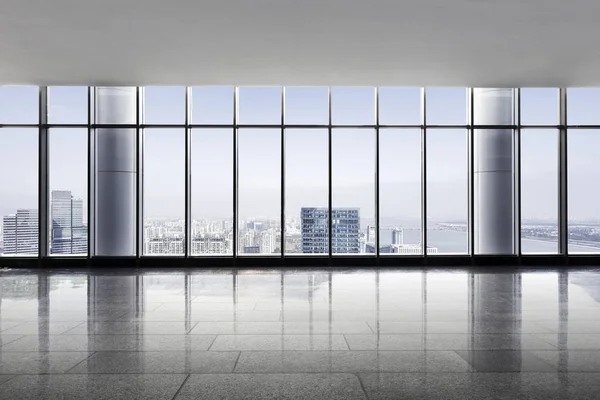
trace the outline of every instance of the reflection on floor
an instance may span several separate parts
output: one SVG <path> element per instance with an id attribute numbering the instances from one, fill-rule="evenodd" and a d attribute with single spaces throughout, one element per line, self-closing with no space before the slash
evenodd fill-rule
<path id="1" fill-rule="evenodd" d="M 568 271 L 503 272 L 354 270 L 317 271 L 227 270 L 175 272 L 166 269 L 162 272 L 45 272 L 12 270 L 0 273 L 0 399 L 234 399 L 241 398 L 364 399 L 600 399 L 600 270 Z"/>

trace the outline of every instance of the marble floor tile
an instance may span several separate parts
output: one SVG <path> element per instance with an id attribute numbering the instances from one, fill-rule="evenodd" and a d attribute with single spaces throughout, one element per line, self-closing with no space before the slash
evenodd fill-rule
<path id="1" fill-rule="evenodd" d="M 367 371 L 406 372 L 446 371 L 461 372 L 471 371 L 471 367 L 462 359 L 453 352 L 436 351 L 426 352 L 396 351 L 341 351 L 319 352 L 293 351 L 285 352 L 269 351 L 262 352 L 242 352 L 234 372 L 247 373 L 258 373 L 262 372 L 273 373 L 320 372 L 363 372 Z"/>
<path id="2" fill-rule="evenodd" d="M 290 351 L 309 350 L 320 351 L 343 350 L 350 350 L 343 335 L 219 335 L 210 348 L 211 351 L 254 351 L 269 350 Z M 188 335 L 193 337 L 194 335 Z"/>
<path id="3" fill-rule="evenodd" d="M 4 331 L 15 327 L 24 323 L 25 322 L 19 321 L 1 321 L 0 319 L 0 336 L 3 331 Z"/>
<path id="4" fill-rule="evenodd" d="M 231 373 L 239 356 L 238 352 L 183 351 L 174 352 L 98 352 L 76 367 L 69 371 L 69 373 L 80 374 L 125 374 L 134 373 L 141 374 L 194 373 Z"/>
<path id="5" fill-rule="evenodd" d="M 339 374 L 219 374 L 191 375 L 179 393 L 175 400 L 210 399 L 271 399 L 275 400 L 294 399 L 310 399 L 351 400 L 366 399 L 358 378 L 351 374 Z"/>
<path id="6" fill-rule="evenodd" d="M 23 337 L 24 337 L 24 335 L 16 334 L 1 334 L 0 332 L 0 347 L 3 347 Z"/>
<path id="7" fill-rule="evenodd" d="M 188 270 L 164 269 L 118 271 L 110 268 L 33 270 L 0 273 L 0 399 L 104 399 L 209 399 L 216 398 L 328 399 L 561 400 L 600 400 L 600 270 L 543 269 L 503 272 L 501 268 L 444 270 L 433 267 L 421 270 L 367 269 L 241 269 Z"/>
<path id="8" fill-rule="evenodd" d="M 568 351 L 534 351 L 532 352 L 535 356 L 556 368 L 560 372 L 600 372 L 600 351 L 594 350 L 570 350 Z"/>
<path id="9" fill-rule="evenodd" d="M 51 322 L 42 321 L 38 322 L 25 322 L 1 332 L 4 334 L 16 334 L 21 335 L 45 333 L 46 334 L 61 334 L 79 326 L 86 326 L 85 321 L 63 322 Z"/>
<path id="10" fill-rule="evenodd" d="M 88 324 L 82 324 L 63 333 L 69 335 L 80 335 L 109 334 L 143 335 L 148 334 L 187 334 L 196 324 L 196 322 L 157 322 L 151 321 L 145 322 L 114 321 L 112 322 L 91 322 Z"/>
<path id="11" fill-rule="evenodd" d="M 537 356 L 538 352 L 523 350 L 460 350 L 455 352 L 473 367 L 475 371 L 480 372 L 556 372 L 557 368 L 550 363 Z M 548 351 L 548 353 L 559 353 L 556 351 Z"/>
<path id="12" fill-rule="evenodd" d="M 369 326 L 366 322 L 336 322 L 334 323 L 320 322 L 228 322 L 199 322 L 189 334 L 236 334 L 240 335 L 251 334 L 314 335 L 345 334 L 371 334 L 373 333 Z"/>
<path id="13" fill-rule="evenodd" d="M 507 334 L 405 334 L 388 335 L 383 334 L 379 335 L 345 335 L 351 350 L 519 350 L 523 349 L 542 350 L 557 350 L 552 344 L 532 334 L 513 335 Z"/>
<path id="14" fill-rule="evenodd" d="M 119 375 L 21 375 L 0 386 L 0 398 L 5 399 L 34 400 L 53 400 L 57 399 L 82 400 L 104 400 L 115 399 L 148 400 L 172 400 L 185 379 L 186 375 L 169 374 L 163 375 L 146 375 L 122 374 Z"/>
<path id="15" fill-rule="evenodd" d="M 130 335 L 122 334 L 120 335 L 51 335 L 47 336 L 27 335 L 2 347 L 1 352 L 24 351 L 39 351 L 43 352 L 48 351 L 206 351 L 215 340 L 216 335 Z"/>
<path id="16" fill-rule="evenodd" d="M 566 400 L 570 398 L 568 386 L 560 378 L 557 373 L 477 373 L 464 374 L 456 373 L 395 373 L 360 373 L 359 377 L 369 398 L 373 400 L 393 399 L 438 400 L 512 400 L 516 399 L 527 400 Z"/>
<path id="17" fill-rule="evenodd" d="M 62 373 L 66 372 L 91 356 L 94 353 L 88 352 L 0 352 L 0 374 L 33 374 Z"/>

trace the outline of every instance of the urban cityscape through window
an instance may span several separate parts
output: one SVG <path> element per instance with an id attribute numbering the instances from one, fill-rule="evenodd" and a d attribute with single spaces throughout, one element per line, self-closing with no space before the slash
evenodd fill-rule
<path id="1" fill-rule="evenodd" d="M 600 149 L 599 120 L 595 110 L 600 101 L 600 89 L 565 89 L 567 102 L 560 98 L 558 88 L 502 89 L 506 107 L 505 121 L 477 109 L 499 98 L 474 88 L 276 87 L 147 87 L 113 88 L 0 86 L 0 255 L 8 257 L 125 255 L 162 256 L 342 255 L 387 256 L 462 254 L 561 254 L 561 228 L 566 230 L 569 254 L 600 253 L 600 194 L 594 184 L 600 177 L 600 165 L 595 153 Z M 474 234 L 486 224 L 481 203 L 493 162 L 503 163 L 502 174 L 494 177 L 507 191 L 493 195 L 510 199 L 503 211 L 510 221 L 506 225 L 509 244 L 490 248 Z M 563 133 L 566 140 L 566 200 L 560 199 L 560 145 Z M 480 156 L 490 136 L 505 141 L 506 154 Z M 560 227 L 561 202 L 567 200 L 568 225 Z M 46 243 L 40 247 L 40 227 L 47 228 Z M 106 219 L 106 210 L 116 210 L 118 217 Z"/>

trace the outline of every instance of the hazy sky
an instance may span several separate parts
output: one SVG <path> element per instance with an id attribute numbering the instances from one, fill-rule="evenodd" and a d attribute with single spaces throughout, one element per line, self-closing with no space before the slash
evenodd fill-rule
<path id="1" fill-rule="evenodd" d="M 241 218 L 264 216 L 276 218 L 280 215 L 281 133 L 279 129 L 240 129 L 238 139 L 239 159 L 239 210 Z M 192 131 L 192 218 L 230 218 L 232 213 L 233 133 L 230 128 L 199 128 Z M 380 129 L 380 203 L 382 217 L 420 217 L 420 129 Z M 428 215 L 435 220 L 467 219 L 467 131 L 458 129 L 429 129 L 428 134 Z M 165 128 L 145 130 L 145 216 L 184 217 L 184 129 Z M 361 207 L 361 218 L 372 218 L 374 214 L 375 134 L 373 129 L 336 128 L 333 132 L 333 207 Z M 299 216 L 300 206 L 327 206 L 327 129 L 288 129 L 285 135 L 286 215 Z M 522 218 L 557 219 L 557 167 L 558 137 L 555 128 L 522 130 Z M 14 213 L 17 208 L 37 208 L 37 129 L 1 128 L 0 133 L 0 215 Z M 581 219 L 600 219 L 600 192 L 596 184 L 600 176 L 600 131 L 572 129 L 569 133 L 569 216 Z M 79 128 L 55 128 L 50 131 L 50 189 L 70 189 L 75 196 L 86 199 L 87 167 L 87 130 Z M 276 87 L 260 88 L 245 87 L 240 89 L 238 122 L 242 124 L 279 124 L 281 120 L 281 89 Z M 335 124 L 375 124 L 374 88 L 332 88 L 332 117 Z M 192 123 L 229 124 L 233 122 L 233 90 L 229 87 L 201 87 L 192 89 Z M 292 124 L 327 124 L 327 88 L 286 88 L 286 122 Z M 182 124 L 185 119 L 184 89 L 180 87 L 146 87 L 144 116 L 147 124 Z M 420 124 L 420 88 L 381 88 L 380 93 L 380 124 Z M 464 88 L 431 88 L 426 95 L 428 124 L 466 124 L 466 92 Z M 52 87 L 49 96 L 49 122 L 58 123 L 87 123 L 87 87 Z M 37 123 L 37 87 L 0 87 L 0 123 Z M 522 124 L 558 124 L 558 91 L 554 89 L 522 89 Z M 600 124 L 600 89 L 569 89 L 569 124 Z"/>

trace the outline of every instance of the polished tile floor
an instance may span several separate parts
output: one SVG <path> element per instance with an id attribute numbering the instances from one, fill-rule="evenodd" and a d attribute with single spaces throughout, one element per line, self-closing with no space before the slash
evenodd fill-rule
<path id="1" fill-rule="evenodd" d="M 115 271 L 98 269 L 91 271 L 36 271 L 12 270 L 0 272 L 0 399 L 9 399 L 288 399 L 600 399 L 600 270 L 542 270 L 523 272 L 440 270 L 265 270 Z"/>

